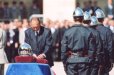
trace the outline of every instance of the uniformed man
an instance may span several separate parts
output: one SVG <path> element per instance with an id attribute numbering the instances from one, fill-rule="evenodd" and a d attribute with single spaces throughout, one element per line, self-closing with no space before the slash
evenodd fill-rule
<path id="1" fill-rule="evenodd" d="M 66 71 L 67 75 L 90 75 L 89 62 L 90 64 L 91 60 L 90 58 L 94 56 L 89 54 L 91 53 L 88 51 L 94 51 L 94 48 L 92 47 L 93 45 L 94 38 L 92 33 L 86 28 L 88 27 L 84 27 L 82 24 L 83 18 L 83 12 L 81 8 L 77 7 L 74 12 L 73 14 L 74 22 L 75 20 L 75 25 L 72 25 L 74 26 L 65 31 L 61 44 L 62 44 L 61 51 L 61 55 L 62 55 L 61 57 L 63 62 L 66 67 Z"/>
<path id="2" fill-rule="evenodd" d="M 101 9 L 97 9 L 95 13 L 97 18 L 99 22 L 99 23 L 96 28 L 99 32 L 103 43 L 104 57 L 104 63 L 101 64 L 103 64 L 102 69 L 102 71 L 101 69 L 99 73 L 101 74 L 99 75 L 109 75 L 109 73 L 111 66 L 112 52 L 112 42 L 113 44 L 112 40 L 113 42 L 112 34 L 111 30 L 103 25 L 103 22 L 105 17 L 104 13 Z"/>
<path id="3" fill-rule="evenodd" d="M 102 48 L 102 43 L 101 39 L 100 34 L 96 29 L 97 24 L 98 26 L 98 21 L 96 17 L 94 16 L 92 16 L 91 19 L 90 27 L 92 31 L 96 38 L 96 45 L 95 46 L 97 58 L 96 56 L 94 63 L 92 63 L 91 67 L 92 71 L 91 69 L 91 75 L 98 75 L 99 70 L 99 66 L 100 68 L 103 62 L 103 57 L 102 59 L 104 52 Z"/>
<path id="4" fill-rule="evenodd" d="M 100 38 L 100 35 L 98 31 L 94 29 L 96 28 L 96 25 L 98 24 L 98 21 L 97 18 L 94 16 L 91 17 L 90 13 L 89 12 L 86 12 L 84 13 L 84 21 L 83 21 L 83 24 L 84 26 L 88 27 L 89 30 L 92 32 L 95 40 L 94 40 L 94 45 L 93 48 L 95 49 L 95 51 L 91 51 L 91 54 L 95 56 L 93 57 L 93 61 L 90 63 L 90 67 L 91 67 L 91 73 L 90 73 L 91 75 L 98 75 L 99 66 L 102 63 L 100 61 L 102 58 L 99 57 L 102 55 L 103 51 L 102 51 L 102 43 L 101 43 L 101 38 Z M 99 59 L 101 59 L 99 60 Z"/>

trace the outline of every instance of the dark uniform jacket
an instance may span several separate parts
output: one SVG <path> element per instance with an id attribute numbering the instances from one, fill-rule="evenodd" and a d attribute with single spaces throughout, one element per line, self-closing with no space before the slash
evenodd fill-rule
<path id="1" fill-rule="evenodd" d="M 107 69 L 108 72 L 111 66 L 110 58 L 111 59 L 112 59 L 112 55 L 113 51 L 112 52 L 113 48 L 112 50 L 113 47 L 112 46 L 113 42 L 112 33 L 110 29 L 106 27 L 105 27 L 101 24 L 102 25 L 98 25 L 96 29 L 99 31 L 103 44 L 104 55 L 103 59 L 104 57 L 104 61 L 103 66 L 104 64 Z"/>
<path id="2" fill-rule="evenodd" d="M 99 31 L 103 44 L 103 49 L 106 53 L 104 54 L 106 54 L 110 57 L 112 57 L 112 49 L 113 51 L 112 47 L 113 41 L 112 35 L 113 37 L 111 30 L 109 28 L 105 27 L 101 24 L 102 25 L 98 25 L 96 29 Z"/>
<path id="3" fill-rule="evenodd" d="M 33 49 L 33 53 L 37 54 L 38 55 L 42 53 L 46 54 L 46 57 L 49 62 L 49 66 L 50 64 L 52 67 L 53 64 L 51 54 L 52 50 L 51 52 L 52 42 L 52 38 L 51 31 L 48 29 L 41 26 L 37 39 L 35 35 L 35 31 L 34 31 L 30 28 L 25 31 L 25 42 L 29 44 L 32 48 Z"/>
<path id="4" fill-rule="evenodd" d="M 96 51 L 92 51 L 95 52 L 93 54 L 97 55 L 95 60 L 97 60 L 94 62 L 99 62 L 97 63 L 102 64 L 103 58 L 102 57 L 104 53 L 103 49 L 102 48 L 102 43 L 101 39 L 100 34 L 95 28 L 97 27 L 95 26 L 91 27 L 88 29 L 92 32 L 95 39 L 93 43 L 94 43 L 94 46 L 92 47 L 94 47 Z"/>
<path id="5" fill-rule="evenodd" d="M 67 62 L 69 57 L 68 58 L 67 52 L 70 50 L 75 53 L 82 51 L 86 54 L 87 53 L 88 54 L 92 52 L 90 51 L 95 51 L 94 46 L 93 48 L 94 44 L 94 38 L 92 32 L 87 28 L 81 25 L 74 25 L 74 26 L 70 28 L 66 31 L 64 35 L 61 43 L 62 44 L 61 51 L 62 49 L 61 54 L 62 56 L 61 57 L 63 61 L 63 63 L 66 63 Z M 76 63 L 83 62 L 87 62 L 87 61 L 83 59 L 87 59 L 82 57 L 82 60 L 80 57 L 78 60 L 76 59 L 75 63 L 78 62 Z M 86 58 L 89 58 L 89 54 L 88 57 Z"/>

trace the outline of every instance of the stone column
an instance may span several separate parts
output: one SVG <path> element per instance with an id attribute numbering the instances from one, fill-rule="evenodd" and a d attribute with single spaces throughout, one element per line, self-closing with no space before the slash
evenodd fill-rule
<path id="1" fill-rule="evenodd" d="M 52 20 L 62 20 L 66 19 L 71 20 L 72 18 L 73 12 L 75 8 L 75 1 L 77 0 L 44 0 L 43 5 L 43 9 L 44 15 L 43 13 L 44 17 L 44 19 L 45 21 L 47 17 L 48 18 Z"/>

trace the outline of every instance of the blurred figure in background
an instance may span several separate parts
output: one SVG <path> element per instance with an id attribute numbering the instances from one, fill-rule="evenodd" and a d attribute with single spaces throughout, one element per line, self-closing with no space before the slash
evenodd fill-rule
<path id="1" fill-rule="evenodd" d="M 106 27 L 110 28 L 109 23 L 110 19 L 108 18 L 104 18 L 103 25 Z"/>
<path id="2" fill-rule="evenodd" d="M 88 1 L 84 1 L 83 3 L 84 7 L 83 5 L 83 11 L 85 11 L 89 12 L 89 6 Z"/>
<path id="3" fill-rule="evenodd" d="M 94 13 L 97 9 L 101 9 L 98 5 L 98 4 L 97 0 L 93 0 L 92 4 L 93 2 L 93 11 Z"/>
<path id="4" fill-rule="evenodd" d="M 6 45 L 6 34 L 5 29 L 4 31 L 1 25 L 0 30 L 0 64 L 3 64 L 8 63 L 7 57 L 6 54 L 5 49 L 4 49 Z"/>
<path id="5" fill-rule="evenodd" d="M 52 35 L 55 31 L 55 26 L 56 26 L 52 20 L 48 20 L 47 26 L 51 31 Z"/>
<path id="6" fill-rule="evenodd" d="M 19 40 L 19 30 L 21 27 L 21 21 L 17 20 L 19 19 L 14 19 L 13 24 L 13 26 L 14 24 L 16 28 L 14 30 L 12 27 L 8 27 L 7 32 L 7 41 L 6 39 L 7 42 L 6 49 L 8 57 L 9 62 L 14 62 L 15 55 L 16 57 L 18 54 Z M 9 26 L 9 25 L 8 24 L 8 26 Z"/>
<path id="7" fill-rule="evenodd" d="M 22 44 L 24 43 L 25 37 L 25 31 L 29 28 L 29 24 L 27 19 L 23 19 L 22 24 L 22 28 L 20 29 L 19 36 L 19 43 Z"/>
<path id="8" fill-rule="evenodd" d="M 3 6 L 1 0 L 0 3 L 0 20 L 1 22 L 4 16 L 4 11 Z"/>
<path id="9" fill-rule="evenodd" d="M 52 22 L 52 20 L 51 20 L 48 18 L 47 18 L 44 24 L 46 28 L 49 28 L 50 30 L 50 26 Z"/>
<path id="10" fill-rule="evenodd" d="M 22 22 L 22 28 L 29 28 L 30 27 L 28 19 L 23 19 Z"/>
<path id="11" fill-rule="evenodd" d="M 92 1 L 90 0 L 88 0 L 88 5 L 87 9 L 89 10 L 87 10 L 92 16 L 93 14 L 93 10 Z"/>
<path id="12" fill-rule="evenodd" d="M 78 2 L 76 2 L 76 7 L 80 7 L 80 3 Z"/>
<path id="13" fill-rule="evenodd" d="M 63 37 L 64 33 L 66 29 L 64 24 L 65 24 L 65 21 L 63 21 L 64 23 L 59 23 L 61 22 L 57 21 L 55 23 L 56 26 L 57 24 L 58 28 L 56 31 L 56 44 L 55 42 L 56 52 L 57 53 L 56 56 L 57 54 L 56 60 L 59 61 L 61 60 L 61 41 Z"/>
<path id="14" fill-rule="evenodd" d="M 22 28 L 22 21 L 19 19 L 14 19 L 13 23 L 16 28 L 12 30 L 14 31 L 13 32 L 16 34 L 13 36 L 14 44 L 13 42 L 14 46 L 13 49 L 14 47 L 13 58 L 14 60 L 15 56 L 19 55 L 18 54 L 18 50 L 20 43 L 19 42 L 19 38 L 21 38 L 20 35 L 21 32 L 20 32 Z"/>
<path id="15" fill-rule="evenodd" d="M 26 6 L 23 1 L 20 1 L 19 3 L 19 7 L 20 15 L 21 19 L 27 18 L 28 16 L 28 14 Z"/>
<path id="16" fill-rule="evenodd" d="M 56 60 L 57 60 L 58 56 L 58 50 L 59 52 L 58 46 L 59 46 L 57 42 L 58 35 L 57 37 L 58 33 L 58 29 L 60 22 L 57 20 L 53 22 L 53 31 L 51 26 L 52 36 L 53 42 L 52 40 L 53 44 L 52 42 L 53 52 L 53 59 Z"/>
<path id="17" fill-rule="evenodd" d="M 9 63 L 11 63 L 12 59 L 12 43 L 11 45 L 12 41 L 12 37 L 14 34 L 13 32 L 11 36 L 10 31 L 10 26 L 9 25 L 10 21 L 6 20 L 5 22 L 4 20 L 3 28 L 6 32 L 6 37 L 7 35 L 6 40 L 6 45 L 5 49 L 6 53 Z"/>
<path id="18" fill-rule="evenodd" d="M 29 16 L 31 16 L 33 14 L 40 14 L 41 11 L 40 11 L 39 7 L 38 7 L 36 2 L 34 0 L 33 3 L 29 10 Z"/>
<path id="19" fill-rule="evenodd" d="M 114 7 L 112 1 L 114 0 L 108 0 L 107 6 L 105 7 L 105 11 L 106 17 L 110 18 L 110 19 L 114 18 Z"/>
<path id="20" fill-rule="evenodd" d="M 19 7 L 18 9 L 17 2 L 15 1 L 12 2 L 11 13 L 12 19 L 14 19 L 19 18 L 20 14 Z"/>
<path id="21" fill-rule="evenodd" d="M 64 26 L 65 30 L 69 28 L 70 26 L 70 21 L 68 20 L 63 20 L 62 23 Z"/>
<path id="22" fill-rule="evenodd" d="M 83 5 L 84 3 L 84 6 L 83 11 L 87 11 L 88 12 L 92 15 L 94 15 L 94 10 L 92 5 L 92 1 L 90 0 L 86 1 L 84 1 Z"/>
<path id="23" fill-rule="evenodd" d="M 114 20 L 110 20 L 109 22 L 110 28 L 113 34 L 114 32 Z"/>
<path id="24" fill-rule="evenodd" d="M 3 29 L 3 24 L 4 23 L 0 22 L 0 28 Z"/>
<path id="25" fill-rule="evenodd" d="M 8 2 L 4 2 L 4 19 L 7 20 L 8 20 L 12 18 L 11 9 L 9 6 L 9 3 Z M 14 10 L 14 12 L 15 12 L 15 11 Z"/>

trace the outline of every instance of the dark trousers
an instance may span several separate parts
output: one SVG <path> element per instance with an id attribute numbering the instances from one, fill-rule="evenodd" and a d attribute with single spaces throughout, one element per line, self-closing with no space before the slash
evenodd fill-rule
<path id="1" fill-rule="evenodd" d="M 100 71 L 99 75 L 109 75 L 109 73 L 104 67 L 101 72 Z"/>
<path id="2" fill-rule="evenodd" d="M 67 64 L 67 71 L 66 69 L 67 75 L 90 75 L 91 68 L 90 68 L 89 64 Z"/>
<path id="3" fill-rule="evenodd" d="M 97 64 L 92 64 L 90 65 L 91 69 L 91 74 L 89 75 L 98 75 L 99 67 L 99 65 Z"/>
<path id="4" fill-rule="evenodd" d="M 12 45 L 9 47 L 7 45 L 5 49 L 7 57 L 10 64 L 11 63 L 15 61 L 14 59 L 16 55 L 17 57 L 18 55 L 18 49 L 16 48 Z"/>
<path id="5" fill-rule="evenodd" d="M 112 66 L 111 62 L 108 61 L 110 60 L 106 60 L 103 66 L 101 71 L 100 71 L 99 75 L 109 75 L 110 69 L 111 71 Z"/>
<path id="6" fill-rule="evenodd" d="M 6 46 L 5 49 L 8 61 L 10 64 L 12 61 L 12 47 L 10 47 Z"/>
<path id="7" fill-rule="evenodd" d="M 0 75 L 4 75 L 4 64 L 0 64 Z"/>

